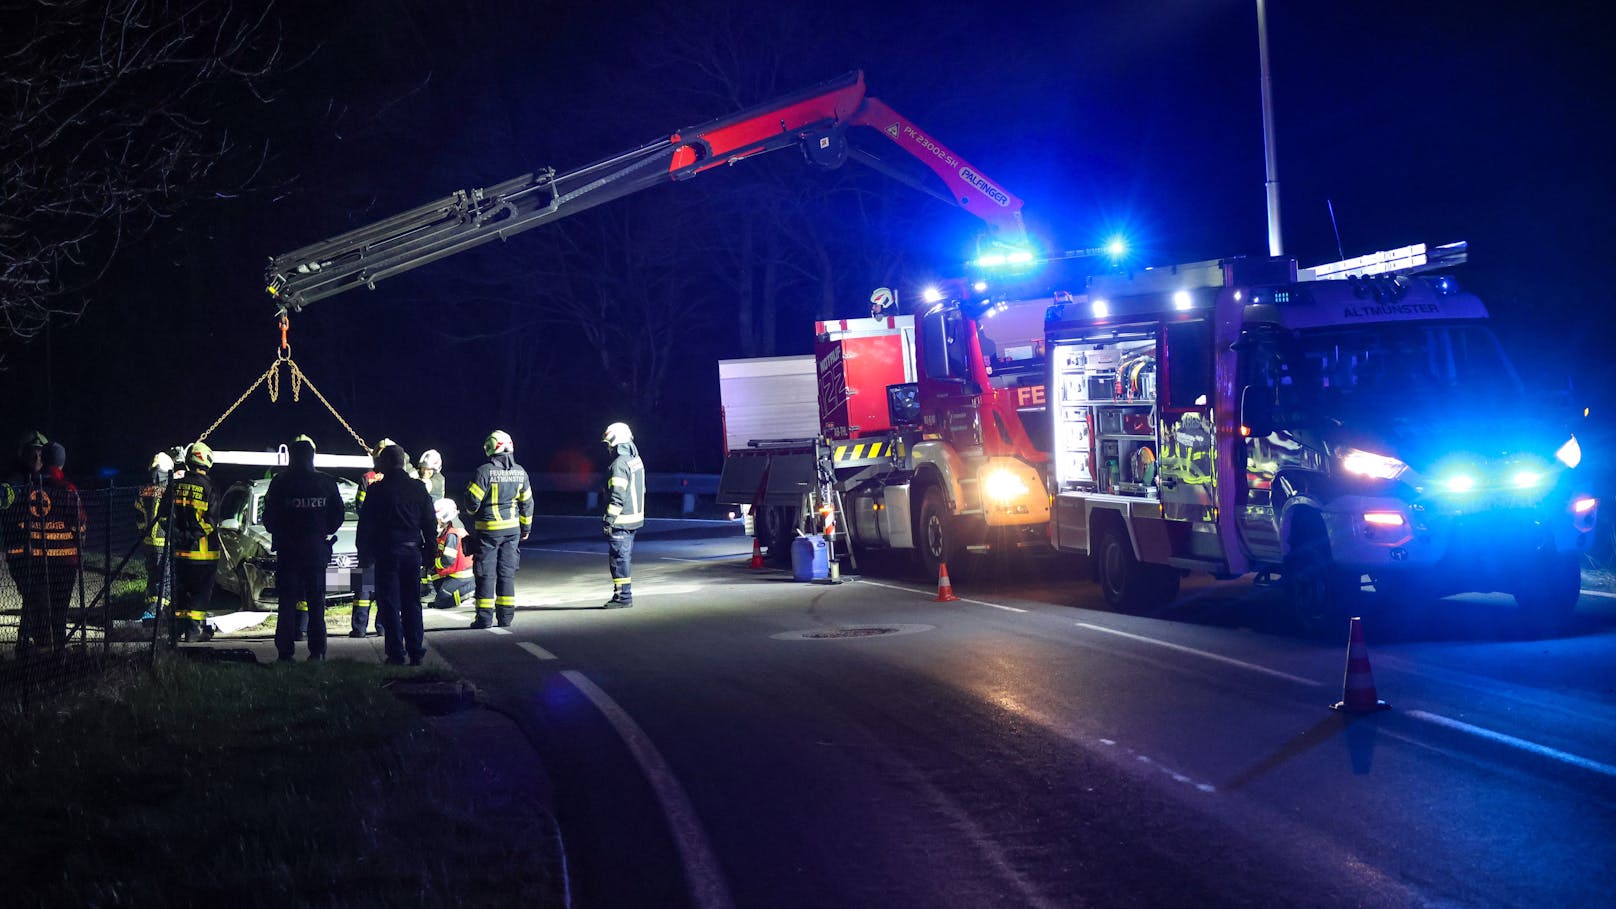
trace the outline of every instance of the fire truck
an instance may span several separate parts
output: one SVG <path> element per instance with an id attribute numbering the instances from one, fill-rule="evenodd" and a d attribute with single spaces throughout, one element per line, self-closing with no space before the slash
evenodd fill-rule
<path id="1" fill-rule="evenodd" d="M 1486 307 L 1445 272 L 1464 258 L 1463 243 L 1429 249 L 1422 245 L 1301 271 L 1291 259 L 1213 261 L 1093 278 L 1085 291 L 1051 305 L 1046 325 L 1049 378 L 1051 540 L 1058 551 L 1087 554 L 1106 600 L 1120 610 L 1143 609 L 1172 599 L 1182 574 L 1193 569 L 1225 578 L 1249 574 L 1282 585 L 1303 625 L 1332 621 L 1354 607 L 1367 575 L 1379 592 L 1408 604 L 1458 592 L 1501 591 L 1513 594 L 1530 626 L 1545 634 L 1561 626 L 1579 601 L 1580 556 L 1590 546 L 1598 506 L 1577 469 L 1583 457 L 1569 408 L 1556 408 L 1552 389 L 1531 388 L 1517 373 L 1489 328 Z"/>
<path id="2" fill-rule="evenodd" d="M 913 312 L 815 323 L 813 356 L 720 361 L 719 368 L 726 451 L 717 500 L 747 507 L 754 535 L 777 556 L 799 535 L 823 535 L 857 566 L 860 551 L 891 550 L 913 554 L 923 575 L 935 578 L 946 562 L 967 573 L 982 555 L 1031 547 L 1046 549 L 1051 500 L 1046 490 L 1048 422 L 1045 412 L 1046 361 L 1043 322 L 1050 298 L 995 294 L 981 283 L 959 281 L 954 290 Z M 893 299 L 884 287 L 871 296 L 876 309 Z"/>

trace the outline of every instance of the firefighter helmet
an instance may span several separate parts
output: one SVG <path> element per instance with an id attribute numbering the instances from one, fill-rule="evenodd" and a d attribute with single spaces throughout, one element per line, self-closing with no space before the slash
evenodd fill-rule
<path id="1" fill-rule="evenodd" d="M 43 449 L 49 442 L 42 433 L 37 431 L 29 431 L 22 436 L 19 442 L 17 451 L 19 456 L 25 454 L 29 448 L 38 448 Z"/>
<path id="2" fill-rule="evenodd" d="M 306 443 L 311 450 L 318 450 L 315 441 L 308 434 L 300 434 L 292 440 L 292 444 L 296 445 L 300 443 Z"/>
<path id="3" fill-rule="evenodd" d="M 458 516 L 458 507 L 454 500 L 449 498 L 442 498 L 435 501 L 436 520 L 441 524 L 448 524 Z"/>
<path id="4" fill-rule="evenodd" d="M 421 454 L 418 463 L 418 467 L 422 469 L 429 469 L 435 471 L 441 471 L 442 467 L 442 460 L 441 455 L 436 449 L 428 449 Z"/>
<path id="5" fill-rule="evenodd" d="M 381 453 L 381 451 L 388 447 L 397 444 L 389 438 L 384 438 L 378 442 L 372 452 L 373 458 Z"/>
<path id="6" fill-rule="evenodd" d="M 514 452 L 514 444 L 510 435 L 502 430 L 495 430 L 485 439 L 484 446 L 485 455 L 489 456 Z"/>
<path id="7" fill-rule="evenodd" d="M 198 441 L 189 446 L 186 453 L 185 462 L 189 467 L 206 470 L 213 466 L 213 451 L 206 443 Z"/>
<path id="8" fill-rule="evenodd" d="M 622 422 L 616 422 L 609 425 L 603 434 L 602 441 L 612 447 L 632 442 L 633 436 L 629 426 Z"/>
<path id="9" fill-rule="evenodd" d="M 172 474 L 175 465 L 173 457 L 166 452 L 160 451 L 153 456 L 149 469 L 155 471 L 165 474 Z"/>

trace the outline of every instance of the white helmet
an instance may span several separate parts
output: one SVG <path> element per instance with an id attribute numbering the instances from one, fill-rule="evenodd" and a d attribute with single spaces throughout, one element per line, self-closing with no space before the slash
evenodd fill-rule
<path id="1" fill-rule="evenodd" d="M 453 499 L 443 498 L 435 501 L 435 512 L 438 523 L 446 525 L 458 517 L 458 508 Z"/>
<path id="2" fill-rule="evenodd" d="M 173 473 L 174 468 L 174 460 L 172 456 L 165 452 L 158 452 L 152 459 L 149 469 L 161 472 L 165 474 Z"/>
<path id="3" fill-rule="evenodd" d="M 484 440 L 484 451 L 487 456 L 503 453 L 512 453 L 514 449 L 514 444 L 510 435 L 502 430 L 495 430 Z"/>
<path id="4" fill-rule="evenodd" d="M 421 453 L 418 462 L 418 467 L 435 471 L 441 471 L 442 467 L 442 458 L 440 453 L 434 449 L 429 449 Z"/>
<path id="5" fill-rule="evenodd" d="M 603 434 L 602 441 L 613 447 L 633 441 L 632 431 L 626 423 L 616 422 L 609 425 Z"/>

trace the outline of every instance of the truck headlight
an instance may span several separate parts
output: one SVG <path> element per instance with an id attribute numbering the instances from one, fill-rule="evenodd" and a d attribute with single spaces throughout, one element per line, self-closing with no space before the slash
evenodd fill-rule
<path id="1" fill-rule="evenodd" d="M 1408 470 L 1408 466 L 1397 458 L 1345 447 L 1339 452 L 1343 469 L 1349 473 L 1377 479 L 1390 480 L 1396 478 Z"/>
<path id="2" fill-rule="evenodd" d="M 1030 490 L 1024 480 L 1013 471 L 1005 468 L 998 468 L 990 471 L 983 476 L 983 488 L 986 498 L 998 505 L 1007 505 L 1028 495 Z"/>
<path id="3" fill-rule="evenodd" d="M 1555 457 L 1569 468 L 1575 468 L 1579 465 L 1582 458 L 1582 454 L 1579 443 L 1573 435 L 1555 453 Z"/>

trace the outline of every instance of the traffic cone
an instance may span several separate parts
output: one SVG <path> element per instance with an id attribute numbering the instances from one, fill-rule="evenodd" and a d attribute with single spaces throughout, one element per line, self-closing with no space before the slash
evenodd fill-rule
<path id="1" fill-rule="evenodd" d="M 951 602 L 960 599 L 953 592 L 945 561 L 939 565 L 938 590 L 934 602 Z"/>
<path id="2" fill-rule="evenodd" d="M 749 566 L 752 569 L 761 569 L 765 567 L 765 564 L 761 548 L 760 538 L 754 537 L 753 544 L 753 550 Z"/>
<path id="3" fill-rule="evenodd" d="M 1367 713 L 1389 709 L 1389 705 L 1378 698 L 1363 637 L 1360 617 L 1353 617 L 1350 621 L 1349 645 L 1344 680 L 1342 701 L 1335 704 L 1331 709 L 1349 713 Z"/>

